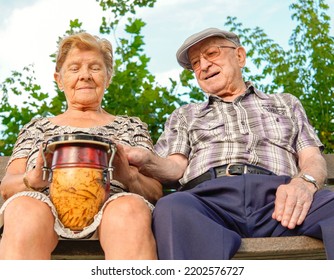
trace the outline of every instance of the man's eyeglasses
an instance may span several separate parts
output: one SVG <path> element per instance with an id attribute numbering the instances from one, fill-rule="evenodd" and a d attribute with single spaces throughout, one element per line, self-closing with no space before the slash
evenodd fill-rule
<path id="1" fill-rule="evenodd" d="M 220 55 L 221 51 L 220 49 L 227 48 L 236 49 L 236 47 L 230 46 L 212 46 L 200 52 L 200 55 L 201 55 L 207 60 L 211 62 L 212 61 Z M 200 56 L 199 56 L 191 60 L 191 66 L 194 71 L 199 69 L 200 65 Z"/>

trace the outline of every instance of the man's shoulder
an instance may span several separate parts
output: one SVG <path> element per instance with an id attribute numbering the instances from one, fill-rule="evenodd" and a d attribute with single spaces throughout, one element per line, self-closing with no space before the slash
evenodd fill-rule
<path id="1" fill-rule="evenodd" d="M 268 99 L 276 99 L 281 100 L 287 102 L 294 102 L 299 101 L 298 97 L 290 93 L 285 92 L 282 92 L 278 93 L 264 94 L 266 95 Z"/>
<path id="2" fill-rule="evenodd" d="M 206 108 L 208 104 L 207 100 L 202 102 L 193 102 L 185 104 L 182 105 L 174 110 L 175 113 L 186 112 L 197 112 Z"/>

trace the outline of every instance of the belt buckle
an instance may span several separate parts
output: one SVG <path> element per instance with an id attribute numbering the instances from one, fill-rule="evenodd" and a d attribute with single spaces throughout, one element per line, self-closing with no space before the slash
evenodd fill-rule
<path id="1" fill-rule="evenodd" d="M 243 167 L 243 174 L 246 174 L 247 172 L 247 165 L 241 164 L 240 164 L 231 163 L 227 165 L 226 170 L 226 176 L 232 176 L 241 175 L 239 174 L 230 174 L 230 167 L 235 166 L 239 166 Z"/>

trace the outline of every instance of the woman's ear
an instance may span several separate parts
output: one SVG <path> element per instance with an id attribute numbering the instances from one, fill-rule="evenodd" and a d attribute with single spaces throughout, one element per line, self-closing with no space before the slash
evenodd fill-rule
<path id="1" fill-rule="evenodd" d="M 109 74 L 107 78 L 106 89 L 110 86 L 110 85 L 112 81 L 112 75 L 110 78 Z"/>
<path id="2" fill-rule="evenodd" d="M 59 72 L 55 72 L 54 75 L 54 79 L 56 82 L 58 86 L 59 90 L 63 91 L 63 84 L 62 84 Z"/>

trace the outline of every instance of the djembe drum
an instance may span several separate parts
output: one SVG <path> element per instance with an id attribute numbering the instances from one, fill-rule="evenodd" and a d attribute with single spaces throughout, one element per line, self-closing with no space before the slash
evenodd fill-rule
<path id="1" fill-rule="evenodd" d="M 93 222 L 94 218 L 109 195 L 113 169 L 112 163 L 116 150 L 116 146 L 111 140 L 102 137 L 85 134 L 65 134 L 48 139 L 43 145 L 44 170 L 50 171 L 49 177 L 50 185 L 50 197 L 58 213 L 59 218 L 64 226 L 74 231 L 80 231 Z M 49 167 L 46 159 L 49 153 L 52 154 L 52 160 L 51 167 Z"/>

